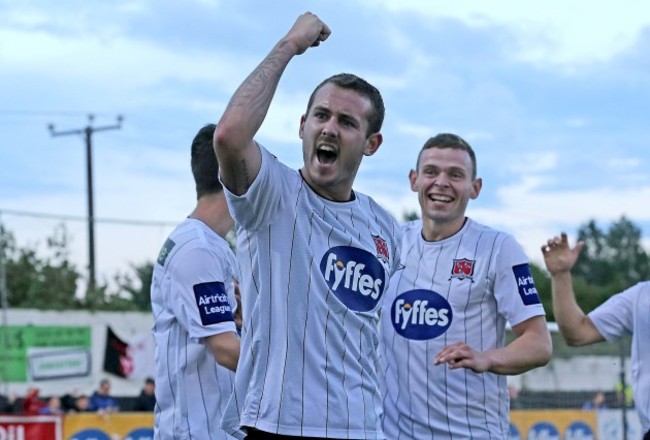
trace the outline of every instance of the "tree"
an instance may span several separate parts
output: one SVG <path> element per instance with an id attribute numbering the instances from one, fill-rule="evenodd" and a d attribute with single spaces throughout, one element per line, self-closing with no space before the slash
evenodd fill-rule
<path id="1" fill-rule="evenodd" d="M 641 245 L 641 233 L 640 229 L 623 216 L 619 221 L 612 223 L 607 232 L 603 232 L 596 224 L 595 220 L 590 220 L 578 229 L 578 240 L 585 241 L 585 246 L 572 271 L 573 277 L 573 286 L 577 301 L 586 314 L 613 295 L 639 282 L 650 278 L 650 263 L 648 254 Z M 554 320 L 552 309 L 550 277 L 546 270 L 533 264 L 531 269 L 537 288 L 550 321 Z"/>
<path id="2" fill-rule="evenodd" d="M 64 226 L 60 225 L 55 230 L 52 236 L 47 238 L 47 248 L 49 255 L 44 258 L 40 257 L 34 247 L 18 248 L 12 233 L 8 231 L 0 223 L 0 241 L 4 258 L 8 297 L 8 303 L 10 307 L 38 308 L 47 305 L 45 308 L 61 310 L 77 308 L 81 305 L 75 296 L 77 284 L 81 276 L 69 259 L 69 252 L 68 247 L 70 238 Z"/>
<path id="3" fill-rule="evenodd" d="M 406 222 L 416 220 L 420 218 L 420 214 L 418 211 L 412 210 L 414 211 L 405 211 L 402 216 L 404 221 Z"/>
<path id="4" fill-rule="evenodd" d="M 140 265 L 133 264 L 129 265 L 135 276 L 128 274 L 119 274 L 116 279 L 122 297 L 127 299 L 133 310 L 144 311 L 151 311 L 150 291 L 154 265 L 152 262 L 145 262 Z"/>
<path id="5" fill-rule="evenodd" d="M 76 296 L 78 282 L 83 278 L 69 258 L 69 245 L 71 239 L 64 225 L 57 226 L 52 236 L 46 239 L 45 257 L 40 256 L 36 246 L 18 247 L 14 235 L 0 223 L 0 250 L 5 266 L 8 306 L 18 308 L 29 308 L 63 310 L 76 309 L 101 310 L 137 310 L 146 311 L 151 310 L 149 294 L 154 263 L 146 262 L 140 265 L 130 265 L 134 274 L 124 273 L 115 275 L 113 283 L 98 283 L 96 287 L 80 298 Z"/>
<path id="6" fill-rule="evenodd" d="M 585 241 L 585 247 L 574 269 L 574 274 L 582 277 L 590 284 L 600 286 L 608 286 L 613 292 L 622 290 L 640 281 L 648 279 L 650 275 L 650 261 L 648 255 L 641 245 L 641 230 L 624 216 L 618 221 L 613 223 L 606 233 L 600 230 L 593 219 L 578 229 L 578 240 Z"/>

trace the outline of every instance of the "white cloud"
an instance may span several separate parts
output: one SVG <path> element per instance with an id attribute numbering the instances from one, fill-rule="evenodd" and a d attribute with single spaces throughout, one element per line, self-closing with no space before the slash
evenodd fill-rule
<path id="1" fill-rule="evenodd" d="M 361 0 L 370 7 L 376 7 L 380 2 L 389 12 L 409 12 L 432 18 L 450 18 L 460 20 L 470 26 L 481 27 L 488 25 L 507 26 L 517 35 L 521 42 L 518 57 L 523 60 L 538 63 L 578 64 L 606 60 L 625 50 L 636 41 L 642 29 L 650 25 L 650 4 L 642 0 L 630 0 L 624 4 L 608 0 L 580 0 L 568 2 L 560 0 L 550 0 L 542 3 L 520 2 L 487 2 L 480 0 L 468 0 L 460 2 L 432 2 L 428 0 Z"/>

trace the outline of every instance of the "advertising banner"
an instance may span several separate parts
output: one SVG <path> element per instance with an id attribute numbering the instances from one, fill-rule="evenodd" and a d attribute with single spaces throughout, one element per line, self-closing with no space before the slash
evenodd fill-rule
<path id="1" fill-rule="evenodd" d="M 510 415 L 511 423 L 509 440 L 598 440 L 598 426 L 596 418 L 596 411 L 572 410 L 513 410 Z"/>
<path id="2" fill-rule="evenodd" d="M 0 416 L 0 440 L 30 440 L 34 439 L 43 440 L 61 440 L 61 418 L 54 416 Z"/>
<path id="3" fill-rule="evenodd" d="M 2 356 L 3 367 L 0 373 L 7 376 L 0 379 L 6 382 L 22 382 L 75 377 L 85 377 L 91 374 L 91 328 L 87 326 L 8 326 L 0 328 L 0 340 L 4 339 L 6 349 Z"/>
<path id="4" fill-rule="evenodd" d="M 85 413 L 81 414 L 72 414 L 65 417 L 63 427 L 63 436 L 64 440 L 112 440 L 116 439 L 125 440 L 153 440 L 153 413 L 117 413 L 105 415 L 94 413 Z"/>

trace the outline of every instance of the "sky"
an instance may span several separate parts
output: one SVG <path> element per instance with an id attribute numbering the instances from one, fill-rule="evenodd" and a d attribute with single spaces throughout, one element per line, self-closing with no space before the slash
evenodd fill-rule
<path id="1" fill-rule="evenodd" d="M 593 219 L 604 230 L 624 215 L 642 230 L 645 244 L 650 246 L 650 32 L 650 3 L 639 0 L 622 2 L 590 0 L 532 2 L 465 0 L 449 2 L 426 0 L 202 0 L 170 1 L 139 0 L 106 2 L 97 0 L 21 1 L 0 0 L 0 221 L 15 237 L 18 245 L 32 247 L 47 256 L 46 240 L 62 224 L 71 239 L 69 257 L 83 274 L 88 264 L 86 149 L 83 135 L 52 136 L 47 126 L 53 123 L 55 132 L 115 126 L 118 116 L 124 117 L 120 128 L 93 132 L 92 158 L 97 280 L 107 282 L 117 273 L 129 273 L 132 266 L 154 260 L 167 234 L 194 209 L 195 193 L 189 163 L 190 140 L 203 124 L 216 123 L 236 88 L 286 33 L 300 13 L 311 10 L 333 30 L 329 40 L 291 60 L 256 139 L 294 169 L 303 163 L 297 129 L 311 91 L 323 78 L 342 71 L 356 73 L 380 88 L 385 102 L 384 143 L 375 155 L 363 160 L 354 189 L 369 194 L 398 218 L 418 209 L 416 194 L 410 191 L 407 176 L 424 141 L 440 132 L 452 132 L 466 139 L 476 151 L 483 187 L 479 198 L 469 204 L 468 217 L 515 235 L 533 262 L 541 263 L 540 245 L 548 238 L 566 230 L 573 240 L 578 228 Z"/>

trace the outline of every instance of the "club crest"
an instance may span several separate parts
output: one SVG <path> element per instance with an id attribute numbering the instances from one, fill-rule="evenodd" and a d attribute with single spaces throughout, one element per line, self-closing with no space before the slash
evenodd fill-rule
<path id="1" fill-rule="evenodd" d="M 372 235 L 373 240 L 376 246 L 376 252 L 377 252 L 376 256 L 386 263 L 389 261 L 389 251 L 387 243 L 383 238 L 377 235 Z"/>
<path id="2" fill-rule="evenodd" d="M 454 259 L 451 274 L 450 280 L 455 278 L 460 280 L 469 279 L 473 282 L 473 277 L 475 261 L 468 259 L 464 258 L 462 259 Z"/>

